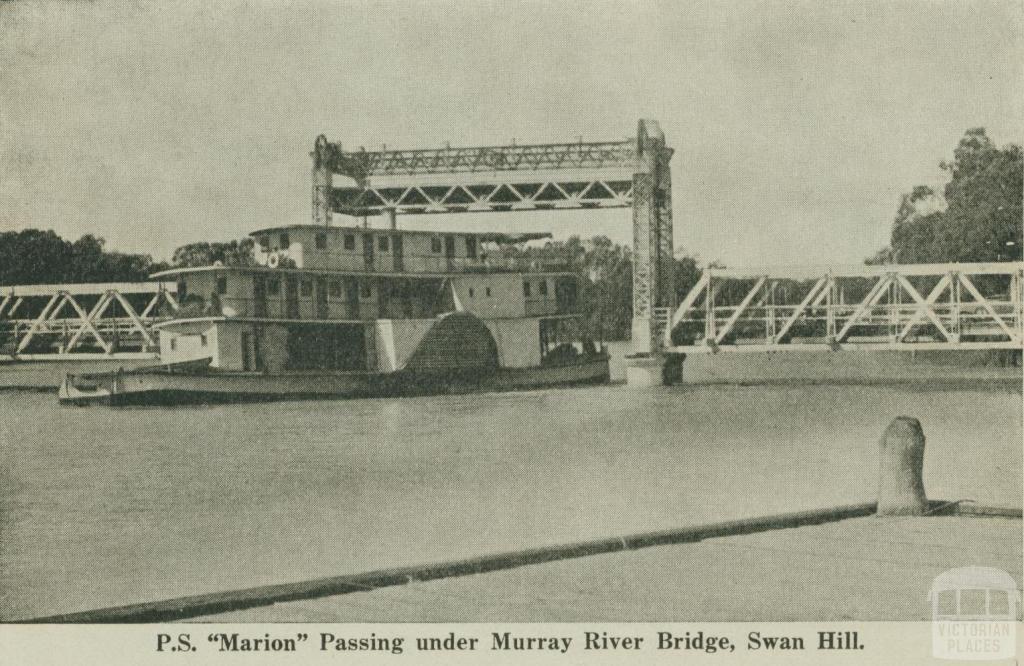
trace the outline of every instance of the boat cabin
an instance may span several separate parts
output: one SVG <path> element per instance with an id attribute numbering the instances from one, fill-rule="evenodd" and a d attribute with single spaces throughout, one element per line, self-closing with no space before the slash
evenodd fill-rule
<path id="1" fill-rule="evenodd" d="M 293 267 L 297 269 L 410 273 L 474 272 L 523 269 L 520 261 L 504 252 L 503 243 L 550 237 L 547 233 L 513 235 L 497 233 L 438 232 L 357 227 L 325 227 L 317 225 L 291 225 L 260 230 L 250 234 L 256 242 L 254 258 L 257 265 Z"/>
<path id="2" fill-rule="evenodd" d="M 493 239 L 486 234 L 460 234 L 301 225 L 258 231 L 254 266 L 182 268 L 158 273 L 154 277 L 176 280 L 178 307 L 171 320 L 159 324 L 162 361 L 172 363 L 209 357 L 213 367 L 235 370 L 273 372 L 311 370 L 390 372 L 403 369 L 440 316 L 455 311 L 482 321 L 493 338 L 502 367 L 538 366 L 572 329 L 572 320 L 578 317 L 578 278 L 574 273 L 539 270 L 527 273 L 497 252 L 488 256 L 484 251 Z"/>

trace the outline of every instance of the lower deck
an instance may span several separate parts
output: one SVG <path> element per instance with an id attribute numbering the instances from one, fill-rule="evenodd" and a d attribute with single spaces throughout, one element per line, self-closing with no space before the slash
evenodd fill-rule
<path id="1" fill-rule="evenodd" d="M 305 399 L 396 397 L 524 390 L 604 383 L 609 382 L 609 366 L 607 356 L 599 355 L 566 363 L 536 368 L 503 369 L 499 368 L 474 368 L 443 370 L 405 370 L 393 373 L 307 371 L 269 374 L 265 373 L 206 370 L 179 372 L 163 370 L 163 366 L 138 371 L 69 376 L 59 390 L 60 403 L 76 405 L 102 404 L 109 405 L 156 405 L 225 403 Z"/>
<path id="2" fill-rule="evenodd" d="M 295 322 L 216 318 L 168 322 L 160 330 L 160 358 L 165 365 L 209 358 L 211 367 L 228 371 L 278 373 L 302 371 L 329 371 L 391 373 L 403 370 L 424 371 L 475 368 L 527 368 L 558 364 L 598 352 L 594 343 L 581 341 L 576 321 L 557 318 L 480 319 L 466 312 L 453 312 L 436 318 L 414 319 L 382 319 L 366 322 Z"/>

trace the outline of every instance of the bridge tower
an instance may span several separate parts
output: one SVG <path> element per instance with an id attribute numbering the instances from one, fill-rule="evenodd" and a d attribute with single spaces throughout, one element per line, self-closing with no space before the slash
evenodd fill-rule
<path id="1" fill-rule="evenodd" d="M 633 283 L 632 344 L 634 356 L 660 352 L 663 346 L 663 333 L 668 313 L 675 307 L 672 209 L 670 160 L 674 150 L 666 147 L 663 133 L 655 121 L 641 120 L 638 126 L 637 145 L 637 170 L 633 177 Z"/>
<path id="2" fill-rule="evenodd" d="M 632 207 L 633 243 L 632 365 L 651 377 L 661 378 L 666 324 L 675 307 L 671 181 L 670 160 L 673 154 L 656 120 L 639 120 L 636 137 L 622 141 L 497 146 L 414 150 L 349 151 L 319 135 L 312 150 L 312 217 L 315 224 L 330 225 L 333 213 L 360 216 L 386 215 L 393 229 L 396 215 L 463 212 L 586 209 Z M 333 186 L 334 174 L 348 177 L 355 183 L 345 187 Z"/>

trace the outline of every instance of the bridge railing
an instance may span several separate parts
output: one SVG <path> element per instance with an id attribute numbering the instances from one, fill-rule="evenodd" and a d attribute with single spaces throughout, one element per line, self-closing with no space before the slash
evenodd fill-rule
<path id="1" fill-rule="evenodd" d="M 159 350 L 158 334 L 152 325 L 169 317 L 179 307 L 175 298 L 175 285 L 171 283 L 142 282 L 51 285 L 0 286 L 0 359 L 81 359 L 97 357 L 110 358 L 156 358 Z"/>
<path id="2" fill-rule="evenodd" d="M 708 269 L 672 316 L 664 330 L 665 350 L 686 353 L 837 350 L 847 348 L 880 349 L 1020 349 L 1024 344 L 1024 319 L 1022 315 L 1024 263 L 940 264 L 801 268 Z"/>

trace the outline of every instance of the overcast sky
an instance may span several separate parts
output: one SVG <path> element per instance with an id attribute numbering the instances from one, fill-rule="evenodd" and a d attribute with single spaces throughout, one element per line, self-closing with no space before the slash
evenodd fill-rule
<path id="1" fill-rule="evenodd" d="M 347 3 L 319 2 L 0 3 L 0 231 L 41 226 L 72 238 L 90 232 L 107 238 L 109 247 L 167 258 L 178 244 L 240 237 L 258 227 L 310 220 L 310 147 L 319 132 L 349 148 L 457 146 L 632 137 L 639 117 L 658 119 L 671 146 L 676 248 L 730 265 L 858 262 L 885 244 L 900 195 L 916 184 L 942 184 L 941 159 L 948 159 L 965 128 L 984 126 L 997 144 L 1020 143 L 1024 134 L 1021 2 L 1013 1 L 848 2 L 528 2 L 458 2 Z M 623 210 L 456 217 L 455 224 L 610 236 L 621 243 L 630 240 L 630 212 Z M 423 226 L 425 217 L 399 218 L 404 228 Z"/>

